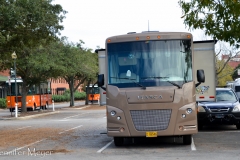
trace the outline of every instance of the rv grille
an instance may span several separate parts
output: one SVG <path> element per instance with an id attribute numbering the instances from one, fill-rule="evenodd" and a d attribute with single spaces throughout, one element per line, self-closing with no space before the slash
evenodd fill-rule
<path id="1" fill-rule="evenodd" d="M 164 130 L 168 127 L 171 115 L 171 110 L 169 109 L 164 109 L 162 110 L 134 110 L 130 111 L 133 122 L 136 129 L 136 130 L 141 131 L 155 131 Z"/>

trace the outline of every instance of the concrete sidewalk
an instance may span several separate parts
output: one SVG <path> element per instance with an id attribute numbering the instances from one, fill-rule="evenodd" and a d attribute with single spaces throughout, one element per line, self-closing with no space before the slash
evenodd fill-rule
<path id="1" fill-rule="evenodd" d="M 0 120 L 7 120 L 26 119 L 38 117 L 43 116 L 59 113 L 62 109 L 77 109 L 90 110 L 101 109 L 105 109 L 105 106 L 93 105 L 82 105 L 78 106 L 68 107 L 58 108 L 53 111 L 51 108 L 45 110 L 41 110 L 29 111 L 25 113 L 19 112 L 18 113 L 18 117 L 15 117 L 15 112 L 12 112 L 12 116 L 8 109 L 4 109 L 0 110 L 0 112 L 2 111 L 6 112 L 4 114 L 0 115 Z"/>
<path id="2" fill-rule="evenodd" d="M 35 111 L 29 111 L 25 113 L 18 112 L 18 116 L 16 118 L 15 116 L 15 112 L 12 112 L 12 116 L 11 117 L 11 112 L 9 112 L 4 115 L 0 116 L 0 120 L 11 120 L 22 119 L 26 119 L 42 116 L 49 115 L 59 113 L 59 110 L 51 111 L 53 110 L 37 110 Z"/>

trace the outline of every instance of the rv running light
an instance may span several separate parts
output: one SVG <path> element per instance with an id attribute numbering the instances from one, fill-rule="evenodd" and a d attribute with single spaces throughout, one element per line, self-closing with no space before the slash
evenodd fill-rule
<path id="1" fill-rule="evenodd" d="M 122 127 L 121 129 L 120 127 L 120 132 L 124 132 L 125 129 Z"/>
<path id="2" fill-rule="evenodd" d="M 179 126 L 179 130 L 182 131 L 183 131 L 183 126 Z"/>

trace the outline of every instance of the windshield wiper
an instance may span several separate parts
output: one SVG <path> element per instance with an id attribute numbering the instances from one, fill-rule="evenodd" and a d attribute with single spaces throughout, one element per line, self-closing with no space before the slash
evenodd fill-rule
<path id="1" fill-rule="evenodd" d="M 141 87 L 143 88 L 141 89 L 146 89 L 146 87 L 140 84 L 133 80 L 137 80 L 135 79 L 125 78 L 111 77 L 110 78 L 123 79 L 125 79 L 130 80 Z"/>
<path id="2" fill-rule="evenodd" d="M 140 79 L 152 79 L 150 78 L 156 79 L 167 79 L 170 77 L 157 77 L 151 76 L 153 77 L 143 77 Z M 177 87 L 178 87 L 178 89 L 182 88 L 177 84 L 171 81 L 167 80 L 166 80 L 167 82 Z"/>

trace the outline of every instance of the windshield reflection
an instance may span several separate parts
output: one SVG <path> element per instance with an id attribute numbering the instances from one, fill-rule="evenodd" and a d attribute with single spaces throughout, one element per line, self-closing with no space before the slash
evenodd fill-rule
<path id="1" fill-rule="evenodd" d="M 189 82 L 193 80 L 192 73 L 192 63 L 191 40 L 165 40 L 163 41 L 145 41 L 135 42 L 113 43 L 108 44 L 107 48 L 108 64 L 108 84 L 114 85 L 120 87 L 139 87 L 139 84 L 145 87 L 150 86 L 170 86 L 174 84 L 176 86 L 181 86 L 185 83 Z M 169 77 L 167 78 L 153 78 L 155 77 Z M 134 82 L 129 80 L 130 79 L 134 79 Z"/>

